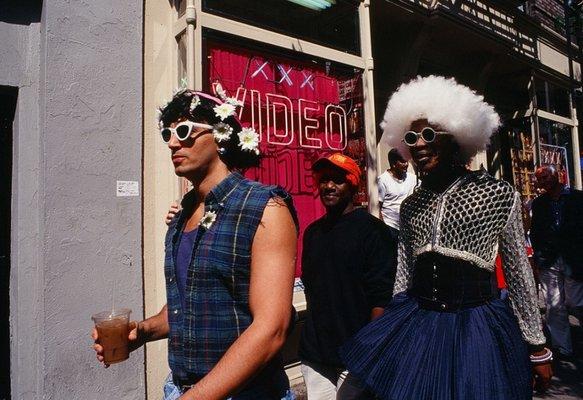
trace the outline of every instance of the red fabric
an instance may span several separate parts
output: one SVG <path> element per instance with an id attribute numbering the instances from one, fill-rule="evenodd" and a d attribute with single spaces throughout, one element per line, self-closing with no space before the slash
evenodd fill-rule
<path id="1" fill-rule="evenodd" d="M 495 265 L 495 270 L 497 282 L 498 289 L 503 289 L 507 287 L 507 285 L 504 276 L 502 266 L 502 259 L 499 253 L 496 258 Z M 526 253 L 529 258 L 533 255 L 533 250 L 531 246 L 526 246 Z"/>
<path id="2" fill-rule="evenodd" d="M 311 63 L 303 63 L 270 56 L 266 57 L 244 50 L 215 43 L 209 43 L 208 47 L 209 65 L 208 72 L 211 91 L 219 83 L 229 97 L 236 97 L 245 104 L 238 113 L 243 126 L 253 126 L 260 135 L 260 149 L 263 157 L 260 167 L 248 170 L 245 175 L 250 178 L 268 184 L 278 184 L 292 194 L 300 222 L 300 242 L 296 275 L 300 276 L 301 244 L 304 230 L 308 224 L 323 215 L 325 211 L 319 200 L 310 169 L 311 165 L 319 158 L 337 151 L 344 144 L 339 134 L 330 135 L 327 142 L 324 132 L 325 120 L 325 107 L 329 104 L 338 105 L 340 100 L 338 81 L 335 77 L 329 76 L 326 71 Z M 340 124 L 333 122 L 331 132 L 339 132 Z M 272 103 L 283 103 L 266 108 L 267 99 Z M 318 123 L 318 129 L 305 129 L 306 126 L 314 125 Z M 300 123 L 304 129 L 305 135 L 300 139 Z M 321 148 L 313 148 L 316 143 L 321 143 Z M 251 90 L 259 91 L 258 96 L 252 93 Z M 288 112 L 286 119 L 285 106 Z M 259 119 L 259 108 L 262 114 Z M 268 121 L 271 128 L 267 129 Z"/>
<path id="3" fill-rule="evenodd" d="M 286 96 L 292 99 L 295 107 L 299 98 L 318 102 L 322 104 L 338 104 L 339 100 L 338 83 L 337 79 L 326 75 L 325 71 L 310 65 L 284 59 L 271 57 L 267 58 L 245 51 L 218 45 L 211 45 L 210 54 L 210 65 L 209 69 L 210 83 L 220 82 L 229 95 L 235 95 L 239 87 L 257 90 L 262 93 L 272 93 Z M 311 74 L 312 77 L 309 81 L 314 88 L 306 81 Z M 266 62 L 265 66 L 261 67 Z"/>
<path id="4" fill-rule="evenodd" d="M 495 265 L 495 269 L 497 284 L 498 289 L 503 289 L 507 287 L 502 268 L 502 259 L 500 255 L 498 254 L 496 258 Z"/>

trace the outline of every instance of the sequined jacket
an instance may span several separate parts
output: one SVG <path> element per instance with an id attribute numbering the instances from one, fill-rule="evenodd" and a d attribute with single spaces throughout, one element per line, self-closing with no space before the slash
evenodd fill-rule
<path id="1" fill-rule="evenodd" d="M 483 171 L 476 171 L 461 177 L 442 193 L 437 193 L 421 186 L 402 203 L 400 219 L 400 240 L 397 272 L 394 290 L 394 294 L 410 289 L 416 258 L 423 253 L 432 252 L 467 261 L 489 271 L 494 271 L 496 255 L 499 251 L 503 260 L 505 278 L 508 286 L 510 305 L 517 318 L 523 336 L 527 343 L 537 345 L 545 343 L 538 306 L 534 280 L 531 267 L 526 256 L 524 234 L 521 215 L 521 203 L 520 196 L 509 183 L 495 179 Z"/>

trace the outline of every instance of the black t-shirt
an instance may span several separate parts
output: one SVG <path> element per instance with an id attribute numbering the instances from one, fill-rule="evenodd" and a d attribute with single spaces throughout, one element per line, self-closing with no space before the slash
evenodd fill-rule
<path id="1" fill-rule="evenodd" d="M 370 321 L 371 311 L 374 307 L 385 307 L 391 299 L 396 270 L 396 257 L 397 245 L 386 225 L 363 209 L 357 209 L 334 220 L 325 216 L 312 223 L 305 231 L 303 241 L 302 274 L 307 304 L 306 322 L 303 328 L 299 354 L 302 360 L 325 364 L 342 368 L 343 366 L 338 354 L 339 347 Z"/>

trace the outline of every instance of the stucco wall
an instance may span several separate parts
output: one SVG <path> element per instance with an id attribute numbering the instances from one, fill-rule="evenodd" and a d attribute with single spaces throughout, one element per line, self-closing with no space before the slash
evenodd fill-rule
<path id="1" fill-rule="evenodd" d="M 141 197 L 116 197 L 116 180 L 141 181 L 142 135 L 141 121 L 142 85 L 142 2 L 125 2 L 114 0 L 86 1 L 50 0 L 45 2 L 43 40 L 45 44 L 41 98 L 44 115 L 43 133 L 45 202 L 43 220 L 45 230 L 44 281 L 45 325 L 44 333 L 45 397 L 52 399 L 78 398 L 91 399 L 136 399 L 144 397 L 143 352 L 133 354 L 131 360 L 106 370 L 98 366 L 90 349 L 88 334 L 91 313 L 111 308 L 112 288 L 116 283 L 116 305 L 133 308 L 135 317 L 142 319 L 141 214 Z"/>
<path id="2" fill-rule="evenodd" d="M 38 145 L 39 141 L 39 106 L 38 102 L 39 86 L 40 28 L 38 20 L 15 23 L 14 10 L 1 9 L 0 14 L 0 85 L 19 87 L 13 134 L 13 155 L 14 169 L 12 177 L 12 204 L 10 294 L 10 332 L 13 339 L 10 354 L 12 399 L 35 399 L 42 395 L 42 369 L 29 367 L 42 365 L 42 343 L 40 335 L 42 317 L 42 270 L 39 260 L 40 237 L 39 182 L 40 149 Z"/>
<path id="3" fill-rule="evenodd" d="M 141 399 L 145 397 L 143 351 L 134 352 L 129 361 L 104 369 L 96 362 L 89 333 L 92 326 L 90 314 L 111 307 L 112 286 L 117 282 L 116 305 L 133 308 L 136 320 L 143 318 L 142 262 L 141 246 L 142 224 L 141 197 L 116 197 L 116 180 L 139 181 L 141 190 L 142 158 L 142 2 L 45 0 L 41 23 L 0 23 L 0 85 L 19 86 L 19 96 L 14 135 L 13 207 L 11 273 L 12 399 Z"/>

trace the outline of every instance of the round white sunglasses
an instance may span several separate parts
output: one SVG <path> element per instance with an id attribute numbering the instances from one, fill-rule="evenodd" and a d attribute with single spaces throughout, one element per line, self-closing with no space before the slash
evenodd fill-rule
<path id="1" fill-rule="evenodd" d="M 194 127 L 199 128 L 212 129 L 211 125 L 189 121 L 184 121 L 178 124 L 177 124 L 175 128 L 167 127 L 160 129 L 161 136 L 164 143 L 168 143 L 171 139 L 172 133 L 176 136 L 179 141 L 183 141 L 191 137 L 192 131 Z"/>
<path id="2" fill-rule="evenodd" d="M 448 134 L 444 131 L 437 131 L 430 127 L 426 127 L 420 132 L 416 132 L 412 130 L 406 132 L 402 140 L 406 145 L 410 146 L 414 146 L 417 142 L 420 136 L 424 142 L 429 143 L 433 142 L 438 134 Z"/>

